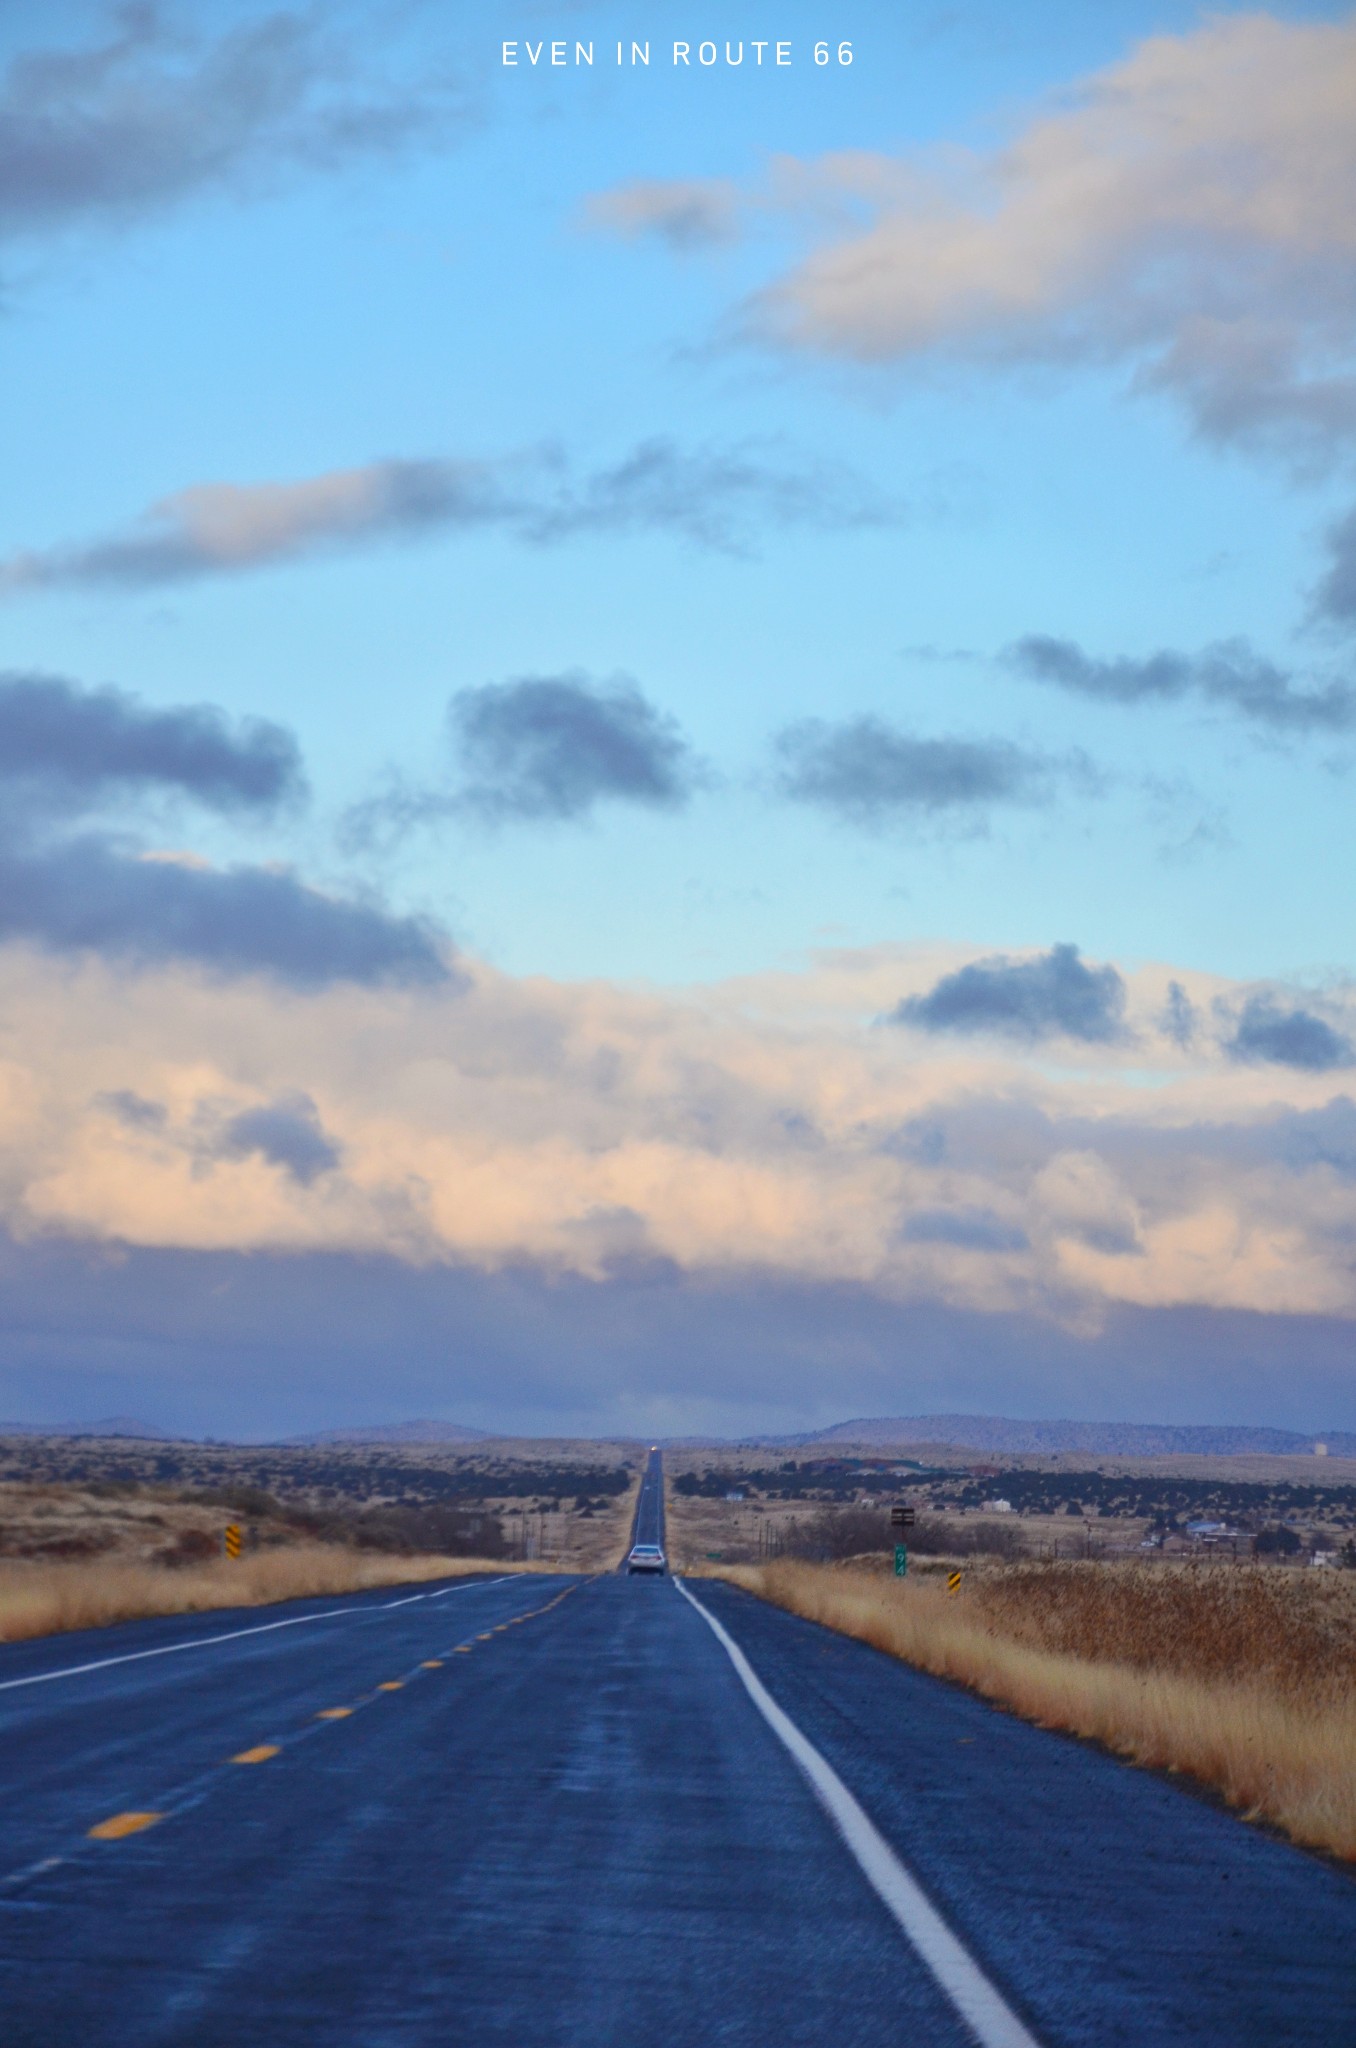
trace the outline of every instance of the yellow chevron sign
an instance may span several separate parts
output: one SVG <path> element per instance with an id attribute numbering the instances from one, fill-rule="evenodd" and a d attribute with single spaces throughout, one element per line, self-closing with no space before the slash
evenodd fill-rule
<path id="1" fill-rule="evenodd" d="M 949 1595 L 954 1595 L 960 1589 L 963 1574 L 959 1569 L 948 1574 L 947 1581 L 947 1591 Z"/>
<path id="2" fill-rule="evenodd" d="M 235 1559 L 240 1558 L 242 1547 L 242 1533 L 239 1525 L 234 1523 L 226 1526 L 224 1537 L 224 1546 L 226 1558 Z"/>

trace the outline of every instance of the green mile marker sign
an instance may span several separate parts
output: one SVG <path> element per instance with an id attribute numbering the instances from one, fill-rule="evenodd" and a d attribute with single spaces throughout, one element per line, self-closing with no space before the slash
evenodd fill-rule
<path id="1" fill-rule="evenodd" d="M 896 1545 L 894 1552 L 894 1574 L 898 1577 L 903 1577 L 907 1575 L 907 1548 L 903 1545 Z"/>

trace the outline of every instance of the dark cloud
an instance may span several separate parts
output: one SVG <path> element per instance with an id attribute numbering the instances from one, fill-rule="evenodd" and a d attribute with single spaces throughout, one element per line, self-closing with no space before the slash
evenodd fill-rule
<path id="1" fill-rule="evenodd" d="M 622 187 L 590 196 L 584 211 L 585 224 L 632 239 L 653 233 L 675 251 L 686 252 L 735 240 L 739 231 L 739 190 L 730 182 L 708 179 L 683 181 L 637 179 Z"/>
<path id="2" fill-rule="evenodd" d="M 901 731 L 870 715 L 833 724 L 809 719 L 786 728 L 774 740 L 778 789 L 788 799 L 818 806 L 853 824 L 878 825 L 909 816 L 980 812 L 997 803 L 1048 803 L 1062 764 L 1004 741 L 921 738 Z"/>
<path id="3" fill-rule="evenodd" d="M 271 721 L 249 720 L 233 730 L 219 711 L 209 706 L 181 706 L 163 710 L 147 708 L 132 696 L 113 689 L 88 690 L 63 679 L 43 675 L 0 673 L 0 783 L 35 785 L 46 809 L 58 795 L 64 805 L 80 809 L 110 793 L 156 788 L 175 791 L 215 809 L 267 811 L 304 791 L 300 752 L 292 735 Z"/>
<path id="4" fill-rule="evenodd" d="M 295 1182 L 308 1187 L 321 1175 L 336 1169 L 341 1162 L 341 1148 L 325 1133 L 314 1101 L 302 1092 L 241 1112 L 227 1122 L 211 1149 L 215 1157 L 241 1159 L 254 1154 L 283 1169 Z"/>
<path id="5" fill-rule="evenodd" d="M 264 972 L 296 987 L 313 989 L 344 980 L 367 984 L 448 982 L 455 974 L 437 937 L 425 923 L 311 889 L 288 871 L 245 865 L 219 870 L 186 856 L 143 855 L 133 844 L 88 827 L 100 808 L 121 797 L 177 796 L 222 812 L 268 813 L 305 790 L 299 749 L 289 732 L 264 720 L 232 726 L 210 705 L 149 709 L 132 696 L 112 689 L 88 691 L 57 677 L 0 674 L 0 785 L 8 801 L 0 820 L 0 940 L 24 940 L 61 952 L 92 952 L 136 966 L 186 959 L 220 973 Z"/>
<path id="6" fill-rule="evenodd" d="M 788 457 L 778 445 L 748 442 L 727 450 L 684 451 L 668 437 L 655 437 L 638 444 L 619 464 L 596 472 L 576 487 L 563 485 L 554 504 L 545 501 L 526 523 L 530 538 L 550 540 L 597 532 L 672 531 L 698 544 L 726 550 L 742 551 L 751 530 L 761 525 L 834 530 L 899 524 L 905 513 L 845 464 Z"/>
<path id="7" fill-rule="evenodd" d="M 34 235 L 92 222 L 122 222 L 158 211 L 193 194 L 288 164 L 331 165 L 445 129 L 452 108 L 443 90 L 381 82 L 365 57 L 362 78 L 335 39 L 322 33 L 315 11 L 276 10 L 209 40 L 172 28 L 165 11 L 151 3 L 118 9 L 115 30 L 106 41 L 76 47 L 33 49 L 16 57 L 0 84 L 0 236 Z"/>
<path id="8" fill-rule="evenodd" d="M 0 562 L 0 593 L 84 586 L 137 589 L 244 571 L 338 549 L 437 532 L 501 529 L 528 543 L 546 545 L 595 534 L 673 533 L 695 544 L 740 554 L 760 526 L 840 529 L 899 523 L 903 511 L 844 465 L 794 458 L 775 446 L 747 443 L 728 450 L 683 450 L 667 438 L 643 441 L 617 464 L 576 478 L 565 458 L 553 450 L 484 461 L 392 458 L 287 482 L 197 484 L 156 502 L 122 532 L 71 545 L 21 550 Z"/>
<path id="9" fill-rule="evenodd" d="M 115 1118 L 129 1128 L 158 1131 L 166 1128 L 167 1112 L 165 1105 L 150 1100 L 129 1089 L 103 1092 L 94 1098 L 96 1106 Z"/>
<path id="10" fill-rule="evenodd" d="M 916 1213 L 907 1220 L 902 1232 L 903 1240 L 910 1243 L 935 1244 L 987 1253 L 1017 1252 L 1028 1248 L 1029 1240 L 1022 1230 L 1004 1221 L 991 1210 L 982 1208 L 964 1208 L 955 1210 L 927 1210 Z"/>
<path id="11" fill-rule="evenodd" d="M 185 959 L 222 974 L 264 973 L 301 990 L 339 983 L 454 986 L 458 978 L 432 930 L 420 920 L 390 915 L 377 907 L 324 895 L 285 871 L 248 866 L 219 870 L 162 858 L 137 858 L 103 837 L 86 835 L 44 847 L 0 842 L 0 940 L 26 940 L 60 952 L 90 952 L 141 967 Z"/>
<path id="12" fill-rule="evenodd" d="M 1112 1307 L 1094 1331 L 1042 1317 L 903 1305 L 860 1286 L 737 1275 L 699 1280 L 655 1266 L 597 1281 L 520 1267 L 492 1272 L 342 1254 L 197 1252 L 125 1246 L 120 1254 L 46 1235 L 20 1245 L 0 1235 L 0 1416 L 88 1418 L 120 1410 L 181 1430 L 255 1438 L 432 1413 L 500 1432 L 636 1435 L 641 1421 L 678 1432 L 799 1431 L 863 1415 L 956 1412 L 1097 1419 L 1113 1409 L 1122 1420 L 1164 1423 L 1253 1423 L 1303 1428 L 1317 1436 L 1356 1425 L 1349 1321 L 1337 1317 Z"/>
<path id="13" fill-rule="evenodd" d="M 1194 1042 L 1197 1026 L 1197 1013 L 1185 990 L 1177 980 L 1169 982 L 1167 999 L 1159 1024 L 1165 1036 L 1183 1050 L 1187 1050 Z"/>
<path id="14" fill-rule="evenodd" d="M 655 709 L 628 679 L 599 684 L 577 673 L 551 677 L 531 677 L 465 690 L 454 697 L 448 710 L 462 779 L 452 804 L 493 820 L 567 820 L 585 816 L 599 801 L 616 800 L 670 810 L 688 801 L 700 777 L 694 756 L 673 721 Z"/>
<path id="15" fill-rule="evenodd" d="M 943 978 L 925 995 L 902 1000 L 888 1020 L 937 1032 L 993 1032 L 1030 1042 L 1060 1034 L 1087 1043 L 1112 1043 L 1124 1037 L 1125 982 L 1113 967 L 1090 968 L 1081 961 L 1077 946 L 1058 943 L 1046 954 L 1018 962 L 1002 956 L 975 962 Z"/>
<path id="16" fill-rule="evenodd" d="M 1072 641 L 1033 634 L 1009 649 L 1009 658 L 1023 674 L 1090 698 L 1120 704 L 1178 700 L 1191 696 L 1221 705 L 1271 730 L 1287 732 L 1344 732 L 1356 727 L 1356 688 L 1335 682 L 1313 689 L 1296 689 L 1292 676 L 1255 653 L 1244 640 L 1224 642 L 1194 657 L 1165 650 L 1143 659 L 1121 657 L 1105 660 L 1092 657 Z"/>
<path id="17" fill-rule="evenodd" d="M 1330 527 L 1326 537 L 1329 563 L 1313 594 L 1313 611 L 1316 616 L 1346 627 L 1356 626 L 1356 508 Z"/>
<path id="18" fill-rule="evenodd" d="M 1241 1062 L 1275 1064 L 1309 1072 L 1323 1072 L 1356 1064 L 1356 1046 L 1321 1017 L 1301 1008 L 1286 1009 L 1267 996 L 1251 997 L 1237 1018 L 1232 1036 L 1224 1043 L 1230 1057 Z"/>

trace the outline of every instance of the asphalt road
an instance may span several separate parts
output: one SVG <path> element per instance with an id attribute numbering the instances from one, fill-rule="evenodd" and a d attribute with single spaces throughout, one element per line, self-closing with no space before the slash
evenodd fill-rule
<path id="1" fill-rule="evenodd" d="M 630 1541 L 632 1545 L 641 1543 L 665 1545 L 665 1529 L 662 1454 L 656 1446 L 649 1453 L 639 1489 L 633 1519 Z M 625 1560 L 619 1569 L 625 1570 Z"/>
<path id="2" fill-rule="evenodd" d="M 958 2048 L 977 2039 L 865 1872 L 704 1616 L 674 1582 L 608 1575 L 588 1581 L 535 1576 L 130 1626 L 0 1649 L 0 2036 L 5 2048 L 175 2044 L 204 2048 L 598 2048 L 737 2044 L 737 2048 Z M 1356 2039 L 1356 1883 L 1170 1784 L 1012 1719 L 935 1680 L 709 1581 L 692 1590 L 844 1792 L 855 1798 L 998 2014 L 988 2039 L 1104 2048 L 1349 2048 Z"/>

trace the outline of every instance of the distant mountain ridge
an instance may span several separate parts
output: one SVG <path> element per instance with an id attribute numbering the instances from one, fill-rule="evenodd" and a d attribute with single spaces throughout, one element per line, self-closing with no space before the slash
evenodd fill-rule
<path id="1" fill-rule="evenodd" d="M 1356 1457 L 1356 1433 L 1341 1431 L 1302 1433 L 1266 1427 L 1073 1422 L 1068 1420 L 1022 1421 L 1000 1416 L 953 1415 L 858 1418 L 799 1439 L 806 1444 L 842 1442 L 886 1444 L 931 1443 L 1016 1455 L 1057 1455 L 1071 1453 L 1114 1457 L 1280 1455 L 1312 1455 L 1318 1442 L 1334 1457 Z"/>
<path id="2" fill-rule="evenodd" d="M 0 1422 L 0 1436 L 23 1436 L 77 1438 L 126 1438 L 154 1441 L 183 1441 L 172 1432 L 132 1417 L 114 1416 L 87 1423 L 42 1422 L 38 1423 Z"/>
<path id="3" fill-rule="evenodd" d="M 399 1423 L 370 1425 L 328 1430 L 290 1437 L 283 1440 L 286 1444 L 300 1447 L 351 1444 L 407 1444 L 466 1443 L 492 1440 L 493 1432 L 462 1425 L 430 1419 L 420 1419 Z"/>

